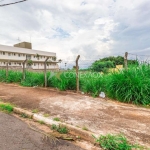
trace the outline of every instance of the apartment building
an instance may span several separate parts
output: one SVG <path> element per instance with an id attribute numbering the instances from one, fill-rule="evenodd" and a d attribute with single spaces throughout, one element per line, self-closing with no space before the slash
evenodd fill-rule
<path id="1" fill-rule="evenodd" d="M 56 61 L 56 53 L 43 51 L 35 50 L 32 49 L 32 44 L 27 42 L 23 42 L 21 43 L 15 44 L 14 46 L 10 46 L 0 45 L 0 66 L 1 68 L 5 68 L 7 64 L 11 68 L 23 68 L 23 63 L 26 59 L 26 62 L 25 67 L 28 68 L 35 70 L 44 70 L 44 63 L 48 58 L 46 65 L 47 63 L 47 67 L 45 67 L 49 70 L 58 70 L 59 68 L 59 67 Z"/>

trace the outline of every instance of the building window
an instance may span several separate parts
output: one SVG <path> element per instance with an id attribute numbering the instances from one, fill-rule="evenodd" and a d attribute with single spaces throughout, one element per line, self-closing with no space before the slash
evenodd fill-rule
<path id="1" fill-rule="evenodd" d="M 8 64 L 11 65 L 11 63 Z"/>
<path id="2" fill-rule="evenodd" d="M 5 65 L 5 62 L 4 63 Z"/>
<path id="3" fill-rule="evenodd" d="M 36 63 L 34 63 L 34 66 L 36 66 Z"/>
<path id="4" fill-rule="evenodd" d="M 17 55 L 20 57 L 20 54 Z"/>
<path id="5" fill-rule="evenodd" d="M 3 55 L 5 55 L 5 52 L 3 52 Z"/>
<path id="6" fill-rule="evenodd" d="M 11 56 L 11 53 L 8 53 L 8 56 Z"/>
<path id="7" fill-rule="evenodd" d="M 14 52 L 14 57 L 16 55 Z"/>
<path id="8" fill-rule="evenodd" d="M 41 62 L 41 67 L 43 65 Z"/>

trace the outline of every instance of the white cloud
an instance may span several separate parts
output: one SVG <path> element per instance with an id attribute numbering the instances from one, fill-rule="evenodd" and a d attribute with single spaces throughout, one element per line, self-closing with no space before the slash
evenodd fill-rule
<path id="1" fill-rule="evenodd" d="M 148 34 L 150 30 L 150 22 L 149 18 L 150 14 L 150 2 L 147 0 L 132 0 L 134 1 L 126 0 L 127 1 L 121 0 L 76 0 L 72 1 L 64 0 L 48 0 L 50 1 L 44 0 L 31 0 L 33 1 L 28 0 L 28 1 L 21 4 L 4 7 L 0 9 L 0 38 L 1 44 L 13 45 L 13 44 L 18 42 L 17 39 L 19 36 L 22 41 L 30 41 L 30 34 L 32 41 L 34 49 L 39 49 L 49 51 L 53 51 L 57 53 L 58 58 L 66 60 L 71 59 L 71 60 L 75 59 L 75 56 L 79 54 L 82 56 L 82 59 L 94 59 L 100 56 L 104 56 L 116 54 L 121 54 L 127 51 L 137 52 L 139 49 L 139 53 L 143 49 L 150 47 L 149 40 L 150 38 Z M 10 2 L 11 0 L 6 1 Z"/>

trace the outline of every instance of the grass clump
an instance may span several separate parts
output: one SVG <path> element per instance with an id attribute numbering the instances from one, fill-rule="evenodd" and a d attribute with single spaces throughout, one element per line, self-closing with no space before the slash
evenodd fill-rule
<path id="1" fill-rule="evenodd" d="M 55 121 L 60 121 L 60 118 L 56 118 L 58 117 L 52 119 Z"/>
<path id="2" fill-rule="evenodd" d="M 13 111 L 13 106 L 10 104 L 0 104 L 0 110 L 3 111 L 10 113 Z"/>
<path id="3" fill-rule="evenodd" d="M 108 134 L 108 135 L 103 136 L 103 135 L 98 138 L 97 138 L 94 136 L 93 136 L 96 140 L 97 144 L 98 142 L 99 144 L 103 149 L 108 150 L 127 150 L 138 149 L 138 150 L 143 148 L 137 145 L 130 144 L 125 136 L 121 134 L 115 135 Z"/>
<path id="4" fill-rule="evenodd" d="M 88 131 L 89 129 L 88 128 L 84 126 L 82 129 Z"/>
<path id="5" fill-rule="evenodd" d="M 34 109 L 33 111 L 32 109 L 32 113 L 38 113 L 40 111 L 38 109 Z"/>
<path id="6" fill-rule="evenodd" d="M 27 117 L 29 116 L 24 113 L 23 112 L 20 116 L 23 118 L 29 118 Z"/>
<path id="7" fill-rule="evenodd" d="M 41 120 L 37 122 L 41 123 L 39 124 L 45 124 L 45 122 Z"/>
<path id="8" fill-rule="evenodd" d="M 44 114 L 44 117 L 49 117 L 51 115 L 47 114 Z"/>
<path id="9" fill-rule="evenodd" d="M 58 125 L 58 126 L 54 124 L 51 126 L 51 129 L 56 131 L 60 133 L 61 134 L 67 134 L 68 132 L 68 131 L 67 127 Z"/>

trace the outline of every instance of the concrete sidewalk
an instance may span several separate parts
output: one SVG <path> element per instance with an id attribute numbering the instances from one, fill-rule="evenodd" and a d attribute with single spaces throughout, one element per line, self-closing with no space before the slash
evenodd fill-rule
<path id="1" fill-rule="evenodd" d="M 99 98 L 93 98 L 88 96 L 67 92 L 63 92 L 52 90 L 53 89 L 35 88 L 21 87 L 17 85 L 9 84 L 4 84 L 0 83 L 0 98 L 5 102 L 10 102 L 15 104 L 20 107 L 24 108 L 33 109 L 38 109 L 42 111 L 50 114 L 50 118 L 58 117 L 65 122 L 81 128 L 87 129 L 95 133 L 95 135 L 106 134 L 124 133 L 129 139 L 135 143 L 143 144 L 144 145 L 150 147 L 150 109 L 142 108 L 131 105 L 103 99 Z"/>
<path id="2" fill-rule="evenodd" d="M 82 149 L 68 142 L 62 140 L 56 141 L 56 144 L 52 143 L 48 141 L 44 141 L 42 140 L 42 136 L 41 134 L 30 129 L 27 124 L 18 119 L 13 116 L 0 112 L 0 150 L 82 150 Z"/>

